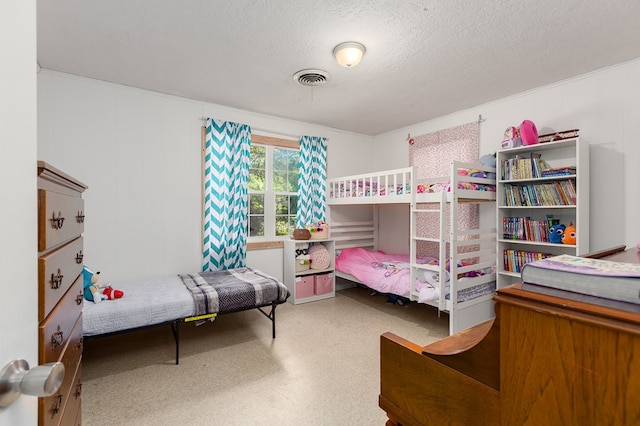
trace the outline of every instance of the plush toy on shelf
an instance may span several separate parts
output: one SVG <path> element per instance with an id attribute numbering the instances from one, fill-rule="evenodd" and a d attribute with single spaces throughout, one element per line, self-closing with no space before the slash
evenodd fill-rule
<path id="1" fill-rule="evenodd" d="M 114 290 L 109 284 L 103 289 L 98 283 L 100 271 L 95 273 L 85 266 L 83 266 L 82 274 L 83 276 L 83 290 L 84 298 L 97 304 L 103 300 L 112 300 L 122 298 L 124 294 L 121 290 Z"/>
<path id="2" fill-rule="evenodd" d="M 568 244 L 575 245 L 576 243 L 576 237 L 577 235 L 576 228 L 571 221 L 569 223 L 563 233 L 562 238 L 562 243 L 564 244 Z"/>
<path id="3" fill-rule="evenodd" d="M 308 253 L 310 257 L 310 269 L 325 269 L 329 268 L 331 261 L 328 250 L 323 244 L 319 243 L 310 246 Z"/>
<path id="4" fill-rule="evenodd" d="M 558 224 L 551 227 L 549 233 L 549 242 L 554 243 L 560 244 L 564 241 L 562 241 L 565 229 L 566 229 L 566 225 L 562 224 Z"/>
<path id="5" fill-rule="evenodd" d="M 307 270 L 310 268 L 311 260 L 308 248 L 308 244 L 300 244 L 296 246 L 295 255 L 296 253 L 295 262 L 295 271 L 299 272 Z"/>

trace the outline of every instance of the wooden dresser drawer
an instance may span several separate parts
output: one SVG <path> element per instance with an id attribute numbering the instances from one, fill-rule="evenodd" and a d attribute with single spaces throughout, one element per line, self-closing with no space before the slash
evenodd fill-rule
<path id="1" fill-rule="evenodd" d="M 71 337 L 68 342 L 59 361 L 63 363 L 65 367 L 65 373 L 63 381 L 57 393 L 47 398 L 39 398 L 40 420 L 41 425 L 73 424 L 76 417 L 76 411 L 67 414 L 68 407 L 75 406 L 74 400 L 80 400 L 81 393 L 80 378 L 80 362 L 82 354 L 82 318 L 80 317 L 75 325 Z M 60 421 L 66 418 L 66 422 Z"/>
<path id="2" fill-rule="evenodd" d="M 81 394 L 82 390 L 81 375 L 81 370 L 82 368 L 81 363 L 79 361 L 75 375 L 73 378 L 72 383 L 64 410 L 63 416 L 60 423 L 61 426 L 77 426 L 81 425 L 80 415 L 81 405 Z"/>
<path id="3" fill-rule="evenodd" d="M 65 195 L 51 191 L 39 189 L 38 192 L 38 251 L 41 252 L 60 244 L 70 240 L 83 233 L 84 227 L 84 201 L 82 198 Z"/>
<path id="4" fill-rule="evenodd" d="M 40 322 L 45 319 L 50 312 L 60 299 L 72 285 L 81 273 L 82 269 L 82 259 L 83 239 L 80 237 L 71 242 L 39 258 L 38 264 L 39 270 L 39 297 L 38 320 Z"/>
<path id="5" fill-rule="evenodd" d="M 39 330 L 39 341 L 41 341 L 39 362 L 42 363 L 54 362 L 59 360 L 77 321 L 81 315 L 83 303 L 82 293 L 82 279 L 80 275 L 78 278 L 45 320 L 40 323 Z"/>
<path id="6" fill-rule="evenodd" d="M 82 407 L 81 400 L 78 400 L 78 407 L 75 421 L 73 422 L 73 426 L 81 426 L 82 424 Z"/>

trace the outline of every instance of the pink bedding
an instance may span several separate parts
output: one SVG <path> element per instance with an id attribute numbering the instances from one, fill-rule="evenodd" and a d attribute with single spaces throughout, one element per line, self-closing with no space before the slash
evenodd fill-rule
<path id="1" fill-rule="evenodd" d="M 340 255 L 336 257 L 335 266 L 338 271 L 354 276 L 358 281 L 381 293 L 389 293 L 401 296 L 409 297 L 410 287 L 410 254 L 387 254 L 381 251 L 373 251 L 362 248 L 346 248 L 341 251 Z M 418 257 L 418 263 L 437 263 L 437 259 L 430 257 Z M 416 280 L 418 290 L 425 284 Z"/>

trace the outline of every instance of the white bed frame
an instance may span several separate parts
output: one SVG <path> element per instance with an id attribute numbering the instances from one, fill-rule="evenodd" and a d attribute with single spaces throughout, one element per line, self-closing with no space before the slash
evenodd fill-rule
<path id="1" fill-rule="evenodd" d="M 410 205 L 410 231 L 411 283 L 410 300 L 418 301 L 418 292 L 415 287 L 416 274 L 421 268 L 439 272 L 440 277 L 444 277 L 446 266 L 450 262 L 450 295 L 457 295 L 459 291 L 496 280 L 496 274 L 492 273 L 473 278 L 457 279 L 459 274 L 485 268 L 496 268 L 496 228 L 461 230 L 458 224 L 458 209 L 461 204 L 495 202 L 496 191 L 459 189 L 459 183 L 471 183 L 496 186 L 495 179 L 480 178 L 458 175 L 458 169 L 472 169 L 495 173 L 497 169 L 478 164 L 453 161 L 450 166 L 450 176 L 418 180 L 413 167 L 328 179 L 328 205 L 330 209 L 330 226 L 331 238 L 335 239 L 336 250 L 349 247 L 366 247 L 374 250 L 378 249 L 378 215 L 376 205 L 393 203 Z M 446 298 L 446 292 L 441 290 L 439 299 L 427 303 L 449 314 L 450 335 L 494 317 L 493 294 L 485 295 L 459 303 L 456 297 Z M 371 205 L 373 209 L 372 220 L 347 220 L 344 209 L 340 209 L 341 217 L 334 217 L 337 210 L 330 207 L 342 205 Z M 438 245 L 439 265 L 433 266 L 417 263 L 417 244 L 421 241 L 429 241 Z M 428 212 L 438 217 L 439 235 L 435 239 L 418 235 L 417 216 Z M 419 193 L 416 189 L 419 184 L 450 183 L 451 192 Z M 355 277 L 336 271 L 336 275 L 358 283 Z M 457 266 L 467 259 L 473 259 L 475 264 L 462 267 Z M 367 192 L 366 187 L 385 188 L 384 195 L 378 190 Z M 403 188 L 397 191 L 388 188 Z"/>

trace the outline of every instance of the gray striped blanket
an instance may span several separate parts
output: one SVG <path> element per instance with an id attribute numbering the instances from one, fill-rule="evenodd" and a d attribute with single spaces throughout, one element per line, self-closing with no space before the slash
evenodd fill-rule
<path id="1" fill-rule="evenodd" d="M 191 274 L 179 275 L 185 285 L 193 295 L 195 306 L 195 315 L 202 315 L 206 314 L 232 312 L 268 305 L 274 302 L 279 303 L 285 302 L 289 295 L 287 288 L 278 280 L 257 270 L 245 267 L 220 271 L 206 272 Z"/>

